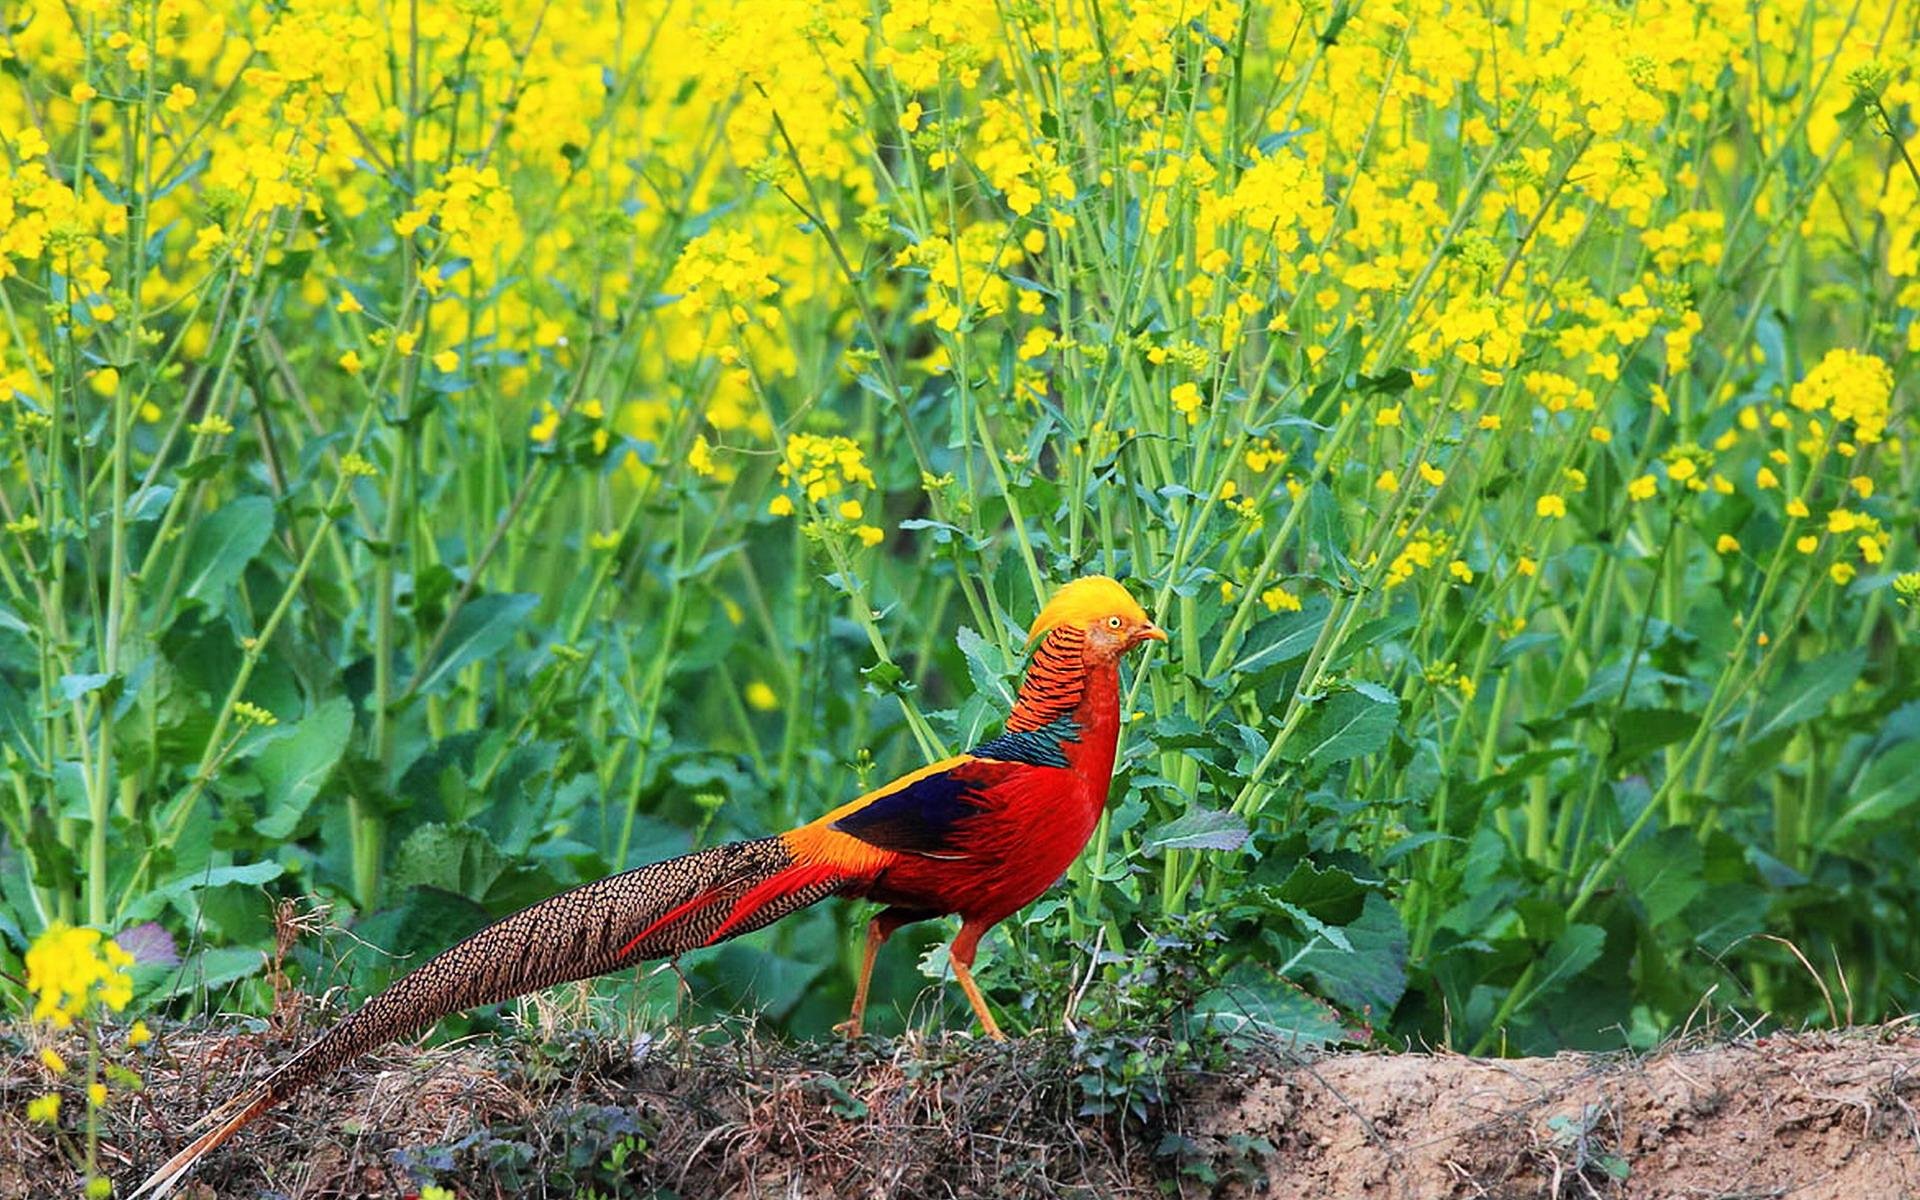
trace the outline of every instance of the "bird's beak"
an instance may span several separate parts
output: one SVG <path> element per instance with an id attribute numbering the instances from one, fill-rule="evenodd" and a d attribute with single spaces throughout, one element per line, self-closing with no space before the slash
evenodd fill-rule
<path id="1" fill-rule="evenodd" d="M 1164 643 L 1168 641 L 1168 633 L 1156 625 L 1149 623 L 1140 630 L 1139 637 L 1143 640 L 1150 640 Z"/>

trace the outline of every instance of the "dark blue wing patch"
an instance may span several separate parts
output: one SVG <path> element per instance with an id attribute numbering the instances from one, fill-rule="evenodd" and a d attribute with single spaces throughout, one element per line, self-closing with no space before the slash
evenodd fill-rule
<path id="1" fill-rule="evenodd" d="M 983 809 L 975 782 L 956 778 L 951 768 L 915 781 L 833 822 L 829 827 L 881 848 L 901 852 L 937 856 L 956 852 L 956 835 L 966 820 Z"/>
<path id="2" fill-rule="evenodd" d="M 971 750 L 974 757 L 1043 766 L 1065 768 L 1070 765 L 1064 751 L 1064 743 L 1079 741 L 1080 725 L 1070 717 L 1062 716 L 1039 728 L 1006 733 Z"/>

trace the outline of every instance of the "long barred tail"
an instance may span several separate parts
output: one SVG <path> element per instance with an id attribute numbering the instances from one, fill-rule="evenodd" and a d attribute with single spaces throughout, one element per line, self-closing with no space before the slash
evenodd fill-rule
<path id="1" fill-rule="evenodd" d="M 604 974 L 640 961 L 668 957 L 752 931 L 841 890 L 850 880 L 830 867 L 799 862 L 783 840 L 776 837 L 719 846 L 589 883 L 541 902 L 490 925 L 412 971 L 330 1029 L 254 1089 L 236 1098 L 207 1118 L 214 1126 L 175 1155 L 132 1194 L 133 1198 L 166 1196 L 196 1163 L 262 1113 L 369 1050 L 422 1029 L 455 1012 L 516 997 L 549 986 Z"/>

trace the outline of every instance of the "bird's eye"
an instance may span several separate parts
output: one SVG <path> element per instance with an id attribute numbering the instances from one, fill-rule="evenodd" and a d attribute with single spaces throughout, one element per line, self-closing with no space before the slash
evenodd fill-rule
<path id="1" fill-rule="evenodd" d="M 1107 623 L 1110 628 L 1119 629 L 1122 624 L 1122 618 L 1116 614 L 1108 618 Z"/>

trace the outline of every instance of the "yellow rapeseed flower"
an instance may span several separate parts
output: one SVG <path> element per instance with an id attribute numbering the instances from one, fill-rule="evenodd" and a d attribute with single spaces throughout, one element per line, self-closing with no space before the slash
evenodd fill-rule
<path id="1" fill-rule="evenodd" d="M 1538 517 L 1550 519 L 1560 519 L 1565 517 L 1567 510 L 1563 497 L 1549 493 L 1539 497 L 1536 503 L 1535 510 Z"/>
<path id="2" fill-rule="evenodd" d="M 27 987 L 33 998 L 32 1018 L 65 1029 L 96 1000 L 116 1012 L 125 1007 L 132 997 L 132 980 L 126 969 L 134 961 L 113 940 L 105 939 L 98 930 L 56 922 L 34 940 L 26 955 Z"/>
<path id="3" fill-rule="evenodd" d="M 744 689 L 744 698 L 749 707 L 759 711 L 772 711 L 778 708 L 779 703 L 778 696 L 770 685 L 760 680 L 753 680 Z"/>
<path id="4" fill-rule="evenodd" d="M 1262 603 L 1270 612 L 1289 611 L 1296 612 L 1302 610 L 1302 603 L 1298 596 L 1283 586 L 1276 585 L 1263 591 L 1260 597 Z"/>

